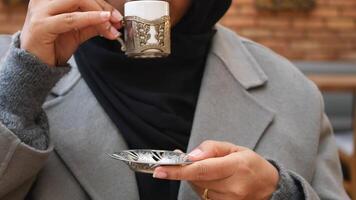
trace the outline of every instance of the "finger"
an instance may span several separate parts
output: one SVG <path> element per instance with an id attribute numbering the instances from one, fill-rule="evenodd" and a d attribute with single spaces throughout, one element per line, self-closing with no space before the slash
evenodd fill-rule
<path id="1" fill-rule="evenodd" d="M 123 17 L 119 11 L 105 1 L 103 0 L 92 0 L 93 4 L 95 4 L 95 6 L 100 8 L 102 10 L 111 12 L 110 23 L 105 24 L 104 29 L 101 26 L 101 30 L 104 30 L 104 34 L 103 34 L 105 37 L 105 31 L 108 30 L 109 30 L 109 32 L 117 34 L 118 31 L 116 31 L 122 27 L 122 21 Z M 117 37 L 113 38 L 111 39 L 116 39 Z M 87 9 L 89 8 L 85 8 L 83 9 Z M 98 9 L 97 7 L 96 9 Z"/>
<path id="2" fill-rule="evenodd" d="M 212 189 L 208 187 L 202 187 L 195 184 L 196 183 L 189 182 L 191 187 L 192 187 L 195 192 L 202 198 L 200 199 L 204 199 L 204 194 L 206 191 L 206 189 L 208 189 L 207 193 L 205 197 L 205 198 L 213 200 L 227 200 L 226 195 L 228 193 L 221 192 L 221 190 Z"/>
<path id="3" fill-rule="evenodd" d="M 96 28 L 92 26 L 88 26 L 90 27 L 87 27 L 83 29 L 79 30 L 78 40 L 79 44 L 81 44 L 88 40 L 89 39 L 96 36 L 100 35 L 100 34 Z"/>
<path id="4" fill-rule="evenodd" d="M 235 193 L 231 192 L 231 188 L 230 189 L 230 190 L 225 188 L 230 187 L 234 187 L 232 188 L 235 189 L 240 186 L 238 186 L 235 184 L 233 184 L 226 182 L 226 178 L 222 180 L 218 181 L 213 181 L 193 182 L 189 182 L 194 191 L 202 197 L 203 197 L 206 188 L 207 190 L 208 188 L 208 193 L 207 195 L 208 199 L 214 199 L 212 200 L 220 199 L 225 200 L 232 199 L 236 199 L 236 197 L 231 196 Z"/>
<path id="5" fill-rule="evenodd" d="M 118 30 L 122 28 L 123 26 L 122 20 L 121 22 L 116 23 L 112 23 L 112 26 Z"/>
<path id="6" fill-rule="evenodd" d="M 102 6 L 103 3 L 98 3 L 97 1 L 93 0 L 79 0 L 75 1 L 71 0 L 53 0 L 48 2 L 47 6 L 47 10 L 48 14 L 52 16 L 55 15 L 60 14 L 77 11 L 108 11 L 112 13 L 117 13 L 112 16 L 117 18 L 113 20 L 115 22 L 122 21 L 118 18 L 120 18 L 120 12 L 118 11 L 109 4 L 106 3 L 105 6 Z"/>
<path id="7" fill-rule="evenodd" d="M 79 0 L 75 1 L 71 0 L 51 0 L 53 1 L 49 1 L 47 7 L 48 14 L 52 16 L 55 15 L 60 14 L 77 11 L 81 10 L 82 11 L 102 11 L 101 7 L 96 4 L 97 3 L 91 0 Z"/>
<path id="8" fill-rule="evenodd" d="M 208 158 L 220 157 L 225 156 L 234 152 L 240 151 L 245 149 L 245 148 L 237 146 L 231 143 L 217 141 L 207 140 L 200 144 L 198 147 L 188 154 L 190 160 L 194 161 L 201 160 Z"/>
<path id="9" fill-rule="evenodd" d="M 84 12 L 91 11 L 108 11 L 114 14 L 110 15 L 110 19 L 109 21 L 103 24 L 98 25 L 97 28 L 101 35 L 109 39 L 115 39 L 118 34 L 118 33 L 117 29 L 122 27 L 113 27 L 111 24 L 110 20 L 113 20 L 116 24 L 117 23 L 122 20 L 122 17 L 118 16 L 119 11 L 111 7 L 111 8 L 106 7 L 107 10 L 104 10 L 101 5 L 99 5 L 96 1 L 92 0 L 81 0 L 77 1 L 69 0 L 53 0 L 48 6 L 48 11 L 50 15 L 54 15 L 72 12 L 77 11 L 79 10 Z"/>
<path id="10" fill-rule="evenodd" d="M 230 176 L 234 174 L 236 169 L 239 164 L 239 161 L 237 156 L 233 154 L 228 155 L 223 157 L 215 158 L 211 158 L 200 161 L 195 162 L 192 164 L 184 166 L 165 166 L 157 167 L 154 172 L 153 177 L 162 179 L 177 180 L 200 181 L 204 181 L 217 180 L 225 178 Z"/>
<path id="11" fill-rule="evenodd" d="M 210 181 L 195 181 L 190 183 L 195 186 L 195 188 L 203 188 L 213 189 L 218 192 L 223 193 L 227 193 L 229 188 L 229 180 L 225 178 L 225 179 L 214 180 Z M 236 184 L 237 183 L 233 184 L 236 185 Z"/>
<path id="12" fill-rule="evenodd" d="M 50 17 L 48 20 L 48 26 L 46 26 L 51 33 L 55 34 L 59 34 L 78 29 L 82 29 L 89 26 L 93 26 L 105 23 L 106 22 L 110 19 L 110 12 L 98 11 L 91 11 L 89 12 L 80 12 L 66 13 Z M 117 33 L 113 32 L 111 34 L 117 37 Z"/>
<path id="13" fill-rule="evenodd" d="M 122 14 L 111 5 L 104 0 L 95 0 L 100 7 L 104 10 L 106 11 L 110 11 L 112 14 L 111 20 L 109 20 L 113 23 L 117 23 L 121 21 L 122 21 L 123 18 Z"/>
<path id="14" fill-rule="evenodd" d="M 123 16 L 118 10 L 114 9 L 112 12 L 112 16 L 111 21 L 113 23 L 120 23 L 120 25 L 123 19 Z"/>

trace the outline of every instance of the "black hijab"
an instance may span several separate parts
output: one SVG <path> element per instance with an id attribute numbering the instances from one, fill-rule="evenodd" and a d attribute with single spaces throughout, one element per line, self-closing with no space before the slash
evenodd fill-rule
<path id="1" fill-rule="evenodd" d="M 214 33 L 213 27 L 230 6 L 232 0 L 191 0 L 191 5 L 185 16 L 172 30 L 171 40 L 172 44 L 172 52 L 169 57 L 158 59 L 132 59 L 127 57 L 120 50 L 120 44 L 115 41 L 110 41 L 100 37 L 93 38 L 82 45 L 75 54 L 75 58 L 82 76 L 102 107 L 120 131 L 130 149 L 164 149 L 169 150 L 180 149 L 185 151 L 188 143 L 202 76 L 206 60 Z M 136 174 L 141 199 L 176 199 L 180 182 L 157 180 L 146 174 Z"/>

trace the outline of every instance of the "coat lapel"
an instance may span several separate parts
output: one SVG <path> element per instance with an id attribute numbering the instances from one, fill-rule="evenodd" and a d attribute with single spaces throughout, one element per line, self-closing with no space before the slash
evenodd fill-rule
<path id="1" fill-rule="evenodd" d="M 111 153 L 128 148 L 116 127 L 109 118 L 97 101 L 82 78 L 66 96 L 55 99 L 53 103 L 49 102 L 44 106 L 49 117 L 51 137 L 55 145 L 55 150 L 90 197 L 94 200 L 116 200 L 139 199 L 136 181 L 134 174 L 124 163 L 113 160 L 108 157 L 107 153 Z M 53 92 L 65 94 L 70 87 L 58 87 Z M 64 119 L 63 116 L 68 116 L 69 120 Z M 69 76 L 77 77 L 70 74 Z M 58 105 L 54 106 L 58 101 Z"/>
<path id="2" fill-rule="evenodd" d="M 229 71 L 221 67 L 217 59 L 212 58 L 206 70 L 198 102 L 189 145 L 188 149 L 190 150 L 203 141 L 208 139 L 212 140 L 227 141 L 239 145 L 254 149 L 259 139 L 264 131 L 272 121 L 274 113 L 259 102 L 247 91 L 239 84 Z"/>
<path id="3" fill-rule="evenodd" d="M 274 113 L 253 97 L 249 90 L 263 86 L 268 79 L 257 63 L 245 48 L 241 40 L 236 37 L 236 35 L 221 27 L 218 27 L 218 32 L 214 39 L 212 52 L 209 56 L 200 92 L 188 149 L 189 152 L 205 140 L 210 140 L 227 141 L 242 146 L 254 149 L 263 133 L 273 120 Z M 187 183 L 183 182 L 180 189 L 179 200 L 185 200 L 198 199 L 197 195 L 195 194 Z"/>

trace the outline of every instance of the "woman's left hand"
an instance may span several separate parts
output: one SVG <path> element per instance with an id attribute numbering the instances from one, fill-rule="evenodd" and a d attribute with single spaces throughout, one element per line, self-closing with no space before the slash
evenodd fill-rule
<path id="1" fill-rule="evenodd" d="M 195 161 L 193 164 L 182 166 L 166 166 L 156 168 L 153 176 L 156 178 L 174 180 L 184 180 L 189 181 L 194 190 L 201 196 L 207 191 L 209 192 L 205 195 L 205 199 L 218 200 L 238 200 L 249 199 L 260 200 L 269 199 L 277 188 L 279 177 L 279 173 L 275 167 L 262 157 L 253 151 L 244 147 L 237 146 L 231 143 L 214 141 L 205 141 L 189 154 L 190 160 Z"/>

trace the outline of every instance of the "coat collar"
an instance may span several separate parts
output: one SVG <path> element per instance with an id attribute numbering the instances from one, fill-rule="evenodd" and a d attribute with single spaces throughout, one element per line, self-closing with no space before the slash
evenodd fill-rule
<path id="1" fill-rule="evenodd" d="M 248 40 L 238 36 L 230 30 L 220 25 L 216 26 L 217 31 L 216 35 L 215 35 L 211 52 L 221 59 L 224 64 L 229 70 L 234 77 L 238 80 L 243 87 L 248 90 L 254 88 L 264 85 L 267 81 L 267 76 L 263 71 L 260 66 L 251 54 L 246 48 L 244 43 Z"/>
<path id="2" fill-rule="evenodd" d="M 192 149 L 206 139 L 228 141 L 232 143 L 254 149 L 262 135 L 273 120 L 274 113 L 253 96 L 252 89 L 265 85 L 267 77 L 253 57 L 245 47 L 242 40 L 230 31 L 217 25 L 217 33 L 214 39 L 212 49 L 208 58 L 197 105 L 188 150 Z M 52 92 L 60 96 L 67 96 L 59 106 L 48 105 L 54 109 L 49 115 L 50 123 L 56 124 L 51 126 L 53 138 L 58 153 L 85 189 L 93 199 L 107 199 L 114 198 L 116 193 L 122 191 L 132 200 L 137 193 L 136 182 L 132 172 L 121 163 L 107 159 L 106 153 L 127 148 L 119 132 L 101 108 L 92 94 L 83 81 L 78 81 L 78 71 L 73 69 L 71 81 L 63 79 Z M 197 197 L 187 184 L 183 183 L 180 189 L 179 196 L 180 200 L 196 199 Z M 114 182 L 112 176 L 119 176 Z M 75 91 L 68 93 L 73 87 Z M 66 112 L 73 116 L 65 116 Z M 75 69 L 75 63 L 71 63 Z M 74 87 L 75 84 L 82 87 Z"/>

